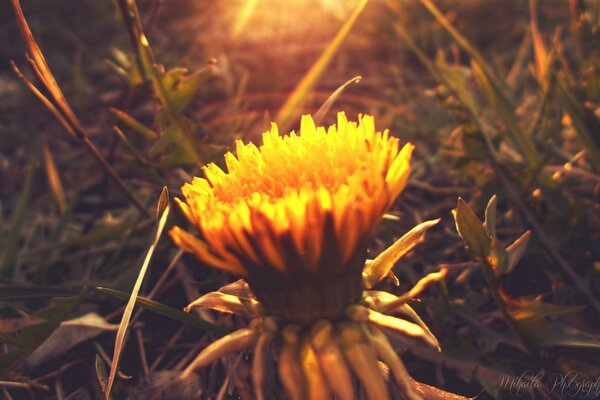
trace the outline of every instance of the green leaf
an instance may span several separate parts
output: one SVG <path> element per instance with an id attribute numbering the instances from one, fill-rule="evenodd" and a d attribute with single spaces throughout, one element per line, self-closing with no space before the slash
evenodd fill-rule
<path id="1" fill-rule="evenodd" d="M 203 68 L 191 75 L 186 75 L 188 70 L 184 68 L 175 68 L 168 71 L 163 75 L 161 79 L 167 95 L 175 111 L 180 113 L 183 112 L 193 99 L 201 86 L 207 81 L 214 71 L 214 65 Z"/>
<path id="2" fill-rule="evenodd" d="M 227 333 L 227 331 L 217 325 L 211 323 L 198 318 L 193 315 L 155 301 L 138 295 L 136 299 L 136 304 L 164 316 L 212 333 L 221 336 Z M 97 287 L 97 290 L 123 300 L 127 300 L 130 298 L 130 294 L 125 292 L 113 289 L 101 287 Z"/>
<path id="3" fill-rule="evenodd" d="M 194 129 L 190 122 L 181 117 L 181 116 L 172 118 L 179 118 L 178 123 L 166 126 L 163 131 L 163 136 L 149 149 L 149 156 L 155 156 L 161 154 L 165 154 L 165 159 L 169 159 L 162 164 L 168 165 L 197 164 L 201 164 L 202 162 L 196 150 L 196 146 L 193 141 L 193 133 Z"/>
<path id="4" fill-rule="evenodd" d="M 47 308 L 40 310 L 32 315 L 32 317 L 42 319 L 44 322 L 26 326 L 21 329 L 18 334 L 4 335 L 0 335 L 7 343 L 11 343 L 17 345 L 18 349 L 0 354 L 0 376 L 13 368 L 42 344 L 59 325 L 63 321 L 74 311 L 80 302 L 80 297 L 54 299 L 54 305 Z"/>
<path id="5" fill-rule="evenodd" d="M 440 220 L 438 219 L 424 222 L 413 228 L 375 258 L 372 262 L 365 266 L 363 273 L 363 281 L 365 288 L 370 289 L 381 280 L 387 276 L 398 260 L 412 249 L 420 240 L 428 229 L 437 224 Z"/>
<path id="6" fill-rule="evenodd" d="M 459 197 L 457 207 L 453 212 L 457 230 L 467 248 L 475 259 L 480 260 L 487 258 L 492 247 L 492 239 L 481 222 L 467 204 Z"/>

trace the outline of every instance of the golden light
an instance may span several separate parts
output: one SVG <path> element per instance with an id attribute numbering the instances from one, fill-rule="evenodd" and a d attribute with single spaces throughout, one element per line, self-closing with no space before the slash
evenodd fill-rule
<path id="1" fill-rule="evenodd" d="M 283 31 L 294 31 L 301 32 L 306 29 L 314 30 L 322 29 L 323 25 L 319 20 L 344 19 L 358 2 L 358 0 L 248 0 L 239 4 L 232 30 L 232 37 L 261 35 L 265 37 L 279 34 Z M 312 21 L 308 25 L 306 21 Z"/>

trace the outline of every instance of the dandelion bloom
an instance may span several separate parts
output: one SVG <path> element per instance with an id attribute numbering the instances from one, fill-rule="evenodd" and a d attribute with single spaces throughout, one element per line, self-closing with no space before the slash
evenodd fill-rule
<path id="1" fill-rule="evenodd" d="M 347 306 L 359 301 L 362 291 L 362 273 L 365 263 L 368 242 L 375 226 L 405 186 L 409 175 L 412 144 L 405 144 L 401 149 L 399 140 L 385 132 L 376 132 L 372 116 L 359 116 L 359 122 L 349 122 L 344 114 L 339 113 L 336 124 L 327 128 L 317 127 L 310 116 L 302 116 L 300 132 L 281 136 L 275 124 L 263 136 L 263 144 L 259 147 L 237 141 L 236 156 L 231 153 L 225 154 L 226 172 L 214 163 L 203 167 L 205 178 L 196 178 L 182 188 L 186 202 L 178 201 L 183 213 L 201 233 L 202 239 L 175 226 L 170 233 L 176 244 L 210 266 L 235 274 L 247 281 L 266 313 L 288 321 L 306 324 L 320 318 L 338 318 Z"/>

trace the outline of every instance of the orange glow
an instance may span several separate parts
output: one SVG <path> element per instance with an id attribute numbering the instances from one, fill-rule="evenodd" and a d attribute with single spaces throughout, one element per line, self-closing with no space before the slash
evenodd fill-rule
<path id="1" fill-rule="evenodd" d="M 329 17 L 333 17 L 341 19 L 345 17 L 358 1 L 356 0 L 248 0 L 243 2 L 239 7 L 233 28 L 233 36 L 236 37 L 243 33 L 249 33 L 257 28 L 264 29 L 269 26 L 281 23 L 291 29 L 296 29 L 300 28 L 306 15 L 311 14 L 320 13 Z M 315 23 L 310 29 L 318 27 Z"/>

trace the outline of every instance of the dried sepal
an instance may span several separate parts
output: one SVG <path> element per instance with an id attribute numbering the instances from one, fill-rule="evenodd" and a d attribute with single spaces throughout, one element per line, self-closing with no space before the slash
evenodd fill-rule
<path id="1" fill-rule="evenodd" d="M 248 283 L 243 279 L 239 279 L 223 286 L 218 290 L 218 292 L 239 297 L 245 299 L 256 299 Z"/>
<path id="2" fill-rule="evenodd" d="M 282 336 L 282 342 L 281 349 L 279 353 L 278 368 L 279 377 L 284 388 L 291 400 L 305 400 L 305 390 L 304 375 L 301 367 L 299 349 L 300 341 L 300 337 L 299 332 L 301 328 L 297 325 L 288 325 L 283 329 Z"/>
<path id="3" fill-rule="evenodd" d="M 367 329 L 367 333 L 370 340 L 373 345 L 378 356 L 389 368 L 403 396 L 407 400 L 421 400 L 422 398 L 414 389 L 410 376 L 404 364 L 388 340 L 384 333 L 371 324 Z"/>
<path id="4" fill-rule="evenodd" d="M 369 400 L 383 400 L 390 399 L 388 388 L 379 366 L 375 351 L 359 324 L 354 322 L 342 322 L 337 325 L 337 337 L 345 359 L 365 390 Z"/>
<path id="5" fill-rule="evenodd" d="M 369 308 L 378 312 L 383 313 L 383 310 L 389 310 L 389 305 L 394 303 L 400 298 L 388 292 L 380 291 L 364 291 L 362 301 Z M 419 316 L 415 310 L 408 304 L 405 303 L 395 307 L 391 311 L 387 311 L 388 314 L 397 313 L 401 314 L 407 317 L 422 328 L 429 336 L 432 342 L 437 342 L 437 340 L 427 325 Z"/>
<path id="6" fill-rule="evenodd" d="M 252 378 L 255 395 L 257 400 L 264 400 L 265 364 L 266 352 L 269 344 L 273 338 L 273 332 L 267 331 L 261 332 L 256 341 L 253 353 L 252 374 Z"/>
<path id="7" fill-rule="evenodd" d="M 351 400 L 355 399 L 351 372 L 348 367 L 339 346 L 334 337 L 334 329 L 331 323 L 325 320 L 319 320 L 313 326 L 311 330 L 311 342 L 323 374 L 327 380 L 330 387 L 339 400 Z"/>
<path id="8" fill-rule="evenodd" d="M 190 312 L 193 308 L 198 307 L 206 309 L 210 309 L 226 313 L 241 315 L 245 317 L 250 318 L 257 316 L 259 312 L 259 302 L 251 298 L 244 298 L 218 292 L 210 292 L 195 300 L 186 307 L 184 309 L 185 312 Z"/>
<path id="9" fill-rule="evenodd" d="M 230 353 L 245 350 L 251 347 L 255 342 L 259 333 L 257 330 L 250 328 L 244 328 L 233 332 L 217 340 L 209 345 L 199 353 L 197 357 L 191 362 L 181 374 L 181 378 L 184 379 L 188 378 L 195 370 L 202 368 L 222 357 Z"/>
<path id="10" fill-rule="evenodd" d="M 320 365 L 314 349 L 311 342 L 310 337 L 305 337 L 301 346 L 300 353 L 300 357 L 301 363 L 308 389 L 308 398 L 312 400 L 327 400 L 331 399 L 331 391 L 328 382 Z"/>
<path id="11" fill-rule="evenodd" d="M 416 324 L 403 319 L 383 314 L 359 305 L 353 305 L 348 308 L 347 315 L 352 319 L 358 322 L 370 322 L 384 328 L 390 329 L 412 338 L 419 338 L 440 351 L 439 342 L 420 326 Z"/>

